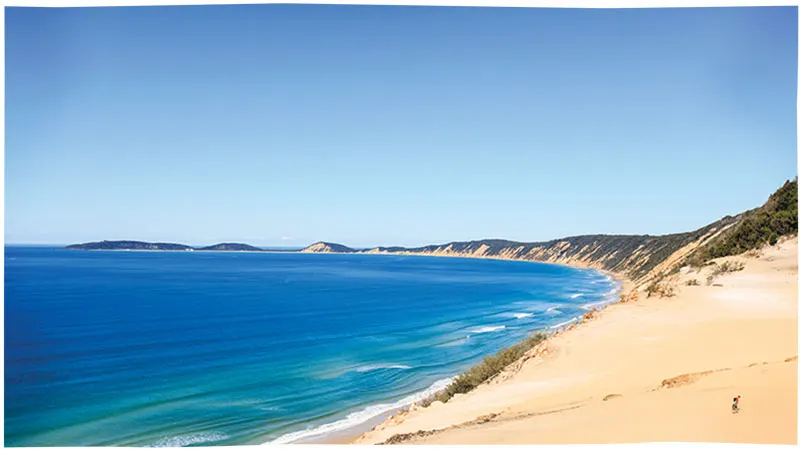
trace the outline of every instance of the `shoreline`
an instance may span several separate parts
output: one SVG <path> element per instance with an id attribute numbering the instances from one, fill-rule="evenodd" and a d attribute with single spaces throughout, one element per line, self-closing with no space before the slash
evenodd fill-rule
<path id="1" fill-rule="evenodd" d="M 600 269 L 593 269 L 612 277 L 622 284 L 618 300 L 606 305 L 586 320 L 581 320 L 549 335 L 545 342 L 546 348 L 552 348 L 555 355 L 527 355 L 512 365 L 517 366 L 510 375 L 495 383 L 489 380 L 477 388 L 446 403 L 410 411 L 402 411 L 349 443 L 380 443 L 393 436 L 400 435 L 397 442 L 390 443 L 453 444 L 479 443 L 484 444 L 530 444 L 549 443 L 560 444 L 626 442 L 638 442 L 653 441 L 652 437 L 643 437 L 639 440 L 628 440 L 612 441 L 600 439 L 575 441 L 570 433 L 557 434 L 554 430 L 552 439 L 541 430 L 537 433 L 512 427 L 512 421 L 523 421 L 518 418 L 510 418 L 504 434 L 496 434 L 491 437 L 485 436 L 488 426 L 474 423 L 475 419 L 525 412 L 528 416 L 541 413 L 533 412 L 530 408 L 539 409 L 544 408 L 552 402 L 545 402 L 519 405 L 521 392 L 516 392 L 504 400 L 506 409 L 491 404 L 503 404 L 496 398 L 505 391 L 524 390 L 522 381 L 515 381 L 516 377 L 524 378 L 528 384 L 534 380 L 544 386 L 552 385 L 553 393 L 545 392 L 537 394 L 526 391 L 527 395 L 562 398 L 560 404 L 577 402 L 587 402 L 577 393 L 572 393 L 570 389 L 558 391 L 558 379 L 573 379 L 583 366 L 579 364 L 566 371 L 553 369 L 550 377 L 545 374 L 538 374 L 533 368 L 542 369 L 556 367 L 560 358 L 563 364 L 568 358 L 562 358 L 559 353 L 579 353 L 597 366 L 613 373 L 614 368 L 609 366 L 610 362 L 597 361 L 597 355 L 586 354 L 588 348 L 595 347 L 585 335 L 593 333 L 594 339 L 616 340 L 629 338 L 622 337 L 630 334 L 629 329 L 635 329 L 646 334 L 647 330 L 638 330 L 643 327 L 642 322 L 646 319 L 653 323 L 653 329 L 664 327 L 658 320 L 665 321 L 670 317 L 659 319 L 659 315 L 669 310 L 674 317 L 687 316 L 686 320 L 699 320 L 693 314 L 692 308 L 697 310 L 697 316 L 703 315 L 709 323 L 720 322 L 724 320 L 736 320 L 737 326 L 760 326 L 760 322 L 748 315 L 742 316 L 737 308 L 725 314 L 732 316 L 716 320 L 719 314 L 695 304 L 708 297 L 714 299 L 722 295 L 737 299 L 742 296 L 736 291 L 713 286 L 692 288 L 683 286 L 679 281 L 685 282 L 693 276 L 700 277 L 701 273 L 682 272 L 671 276 L 683 290 L 697 289 L 697 292 L 682 291 L 677 297 L 661 298 L 646 298 L 641 291 L 643 284 L 635 285 L 626 277 Z M 783 364 L 794 364 L 794 380 L 791 385 L 796 388 L 797 374 L 796 360 L 797 352 L 796 334 L 797 330 L 797 236 L 778 243 L 777 247 L 767 247 L 765 250 L 769 255 L 762 259 L 753 259 L 746 261 L 746 266 L 753 265 L 752 274 L 734 273 L 725 275 L 717 286 L 722 286 L 730 280 L 734 280 L 741 285 L 741 289 L 750 289 L 756 294 L 768 289 L 778 289 L 768 276 L 775 276 L 769 272 L 773 269 L 778 272 L 787 271 L 795 277 L 781 282 L 789 285 L 789 291 L 793 290 L 793 296 L 782 299 L 783 316 L 778 315 L 773 319 L 768 310 L 762 313 L 781 326 L 781 330 L 794 330 L 794 341 L 782 340 L 778 342 L 751 344 L 753 355 L 773 354 L 772 359 Z M 619 383 L 618 379 L 628 379 L 633 384 L 641 384 L 643 376 L 637 376 L 635 369 L 633 373 L 621 374 L 616 381 L 611 375 L 603 381 L 603 385 L 614 385 Z M 645 343 L 654 345 L 673 345 L 666 338 L 652 337 L 645 335 L 638 338 Z M 747 438 L 740 440 L 730 440 L 726 437 L 721 440 L 692 438 L 696 441 L 719 442 L 742 442 L 765 443 L 766 441 Z M 708 359 L 724 359 L 729 356 L 733 359 L 740 355 L 726 351 L 704 356 Z M 608 388 L 608 392 L 602 396 L 603 402 L 611 398 L 624 396 Z M 705 376 L 703 358 L 698 356 L 699 360 L 694 362 L 700 370 L 698 376 Z M 796 428 L 793 436 L 786 437 L 788 432 L 782 428 L 783 435 L 779 440 L 796 442 Z M 795 390 L 793 398 L 788 399 L 789 403 L 793 402 L 794 422 L 796 426 L 796 407 L 797 403 Z M 683 366 L 682 358 L 678 357 L 674 364 L 660 364 L 664 366 Z M 741 307 L 755 308 L 753 314 L 758 313 L 759 304 L 753 303 Z M 776 365 L 775 376 L 786 376 L 779 370 L 789 370 Z M 786 349 L 786 355 L 782 356 L 774 350 L 774 346 Z M 742 254 L 737 257 L 722 258 L 722 260 L 739 260 L 748 258 Z M 762 334 L 770 332 L 778 325 L 771 325 L 763 330 L 759 329 Z M 556 410 L 554 417 L 569 415 L 565 410 Z M 761 284 L 751 282 L 756 276 L 765 277 Z M 609 436 L 609 431 L 598 430 L 595 434 L 601 436 Z M 558 426 L 571 428 L 573 424 L 561 421 Z M 709 331 L 699 327 L 696 332 L 703 336 Z M 642 351 L 637 347 L 638 342 L 626 345 L 637 351 Z M 772 267 L 774 261 L 779 259 L 784 266 Z M 588 381 L 574 380 L 574 384 L 592 384 Z M 727 332 L 727 327 L 714 327 L 721 333 Z M 561 428 L 548 425 L 546 429 L 553 429 L 561 432 Z M 743 340 L 742 336 L 734 335 L 730 339 Z M 722 371 L 733 370 L 736 368 L 718 367 Z M 649 353 L 644 353 L 641 358 L 653 358 Z M 636 416 L 626 417 L 622 420 L 636 420 Z M 595 330 L 599 328 L 608 330 L 603 334 Z M 607 439 L 619 439 L 613 433 Z M 695 341 L 694 344 L 683 344 L 688 347 L 699 345 Z M 473 413 L 463 413 L 463 409 L 470 409 Z M 723 307 L 726 305 L 711 303 L 716 307 Z M 625 432 L 621 436 L 638 434 Z M 680 335 L 675 335 L 674 340 L 682 339 Z M 630 322 L 623 320 L 625 316 L 629 316 Z M 623 405 L 623 401 L 616 401 L 616 405 Z M 767 434 L 767 441 L 772 442 L 772 438 Z M 679 350 L 688 353 L 690 348 Z M 785 255 L 788 251 L 790 255 L 787 261 Z M 621 392 L 623 385 L 615 388 Z M 588 411 L 589 407 L 577 406 Z M 664 382 L 669 374 L 665 371 Z M 611 338 L 612 333 L 620 337 Z M 496 395 L 485 394 L 494 391 Z M 646 275 L 639 280 L 647 280 Z M 604 320 L 596 320 L 597 315 Z M 636 303 L 636 305 L 625 305 L 629 303 Z M 526 417 L 523 413 L 517 417 Z M 533 423 L 535 419 L 526 419 Z M 692 302 L 683 299 L 688 297 Z M 762 273 L 754 273 L 759 269 Z M 539 422 L 547 422 L 544 418 Z M 659 438 L 656 440 L 671 440 Z M 697 293 L 704 294 L 697 297 Z M 614 345 L 614 341 L 607 344 Z"/>
<path id="2" fill-rule="evenodd" d="M 418 397 L 422 394 L 428 392 L 424 396 L 371 417 L 360 423 L 344 428 L 322 433 L 315 436 L 303 437 L 285 442 L 280 440 L 295 433 L 288 433 L 259 445 L 270 445 L 274 443 L 303 445 L 320 444 L 352 444 L 367 432 L 391 420 L 398 415 L 406 413 L 409 409 L 446 388 L 462 371 L 450 378 L 448 382 L 439 389 L 433 390 L 435 386 L 444 380 L 439 380 L 421 391 L 409 394 L 406 398 L 411 397 Z M 597 307 L 588 309 L 566 322 L 537 329 L 530 330 L 528 335 L 540 332 L 548 336 L 544 343 L 556 335 L 563 333 L 572 326 L 583 321 L 587 314 L 603 310 L 611 305 L 617 304 L 625 293 L 632 288 L 633 282 L 623 275 L 602 269 L 590 267 L 580 267 L 566 264 L 517 259 L 480 257 L 472 257 L 466 256 L 465 259 L 500 259 L 505 261 L 530 263 L 549 264 L 581 270 L 591 270 L 609 277 L 615 286 L 604 295 L 612 294 L 612 299 L 608 301 L 596 302 Z M 346 419 L 335 421 L 310 428 L 303 431 L 309 431 L 336 424 Z M 351 253 L 353 254 L 368 255 L 411 256 L 391 253 Z M 299 253 L 326 254 L 352 254 L 329 252 L 319 253 L 313 252 L 295 252 Z M 436 258 L 446 255 L 436 255 L 414 254 L 414 256 L 425 256 Z M 498 350 L 498 352 L 525 340 L 523 339 Z M 447 257 L 457 258 L 461 255 L 447 255 Z M 568 325 L 565 329 L 562 325 Z"/>

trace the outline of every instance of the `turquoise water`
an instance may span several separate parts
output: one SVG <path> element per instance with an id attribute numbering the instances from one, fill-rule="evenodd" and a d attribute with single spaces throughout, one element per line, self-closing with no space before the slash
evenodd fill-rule
<path id="1" fill-rule="evenodd" d="M 598 272 L 545 264 L 490 260 L 409 256 L 252 253 L 126 252 L 85 252 L 51 248 L 5 247 L 5 444 L 11 446 L 151 446 L 222 445 L 296 442 L 349 428 L 425 396 L 488 354 L 519 341 L 533 331 L 561 324 L 614 298 L 615 281 Z"/>

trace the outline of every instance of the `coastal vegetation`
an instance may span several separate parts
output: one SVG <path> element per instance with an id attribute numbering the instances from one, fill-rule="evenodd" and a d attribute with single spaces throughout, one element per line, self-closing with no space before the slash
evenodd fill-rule
<path id="1" fill-rule="evenodd" d="M 798 230 L 798 181 L 796 177 L 794 180 L 785 182 L 783 186 L 773 193 L 762 207 L 746 212 L 740 222 L 729 231 L 695 253 L 689 263 L 696 266 L 712 259 L 742 254 L 766 244 L 775 245 L 781 236 L 796 234 Z"/>

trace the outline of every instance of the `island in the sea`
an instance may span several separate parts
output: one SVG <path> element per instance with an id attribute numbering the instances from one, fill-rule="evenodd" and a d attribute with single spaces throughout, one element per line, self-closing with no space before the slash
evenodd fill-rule
<path id="1" fill-rule="evenodd" d="M 163 251 L 228 251 L 251 252 L 274 251 L 290 251 L 285 249 L 263 249 L 251 245 L 240 243 L 221 243 L 209 246 L 201 247 L 193 247 L 188 245 L 175 243 L 154 243 L 138 241 L 125 240 L 111 241 L 105 240 L 101 241 L 70 245 L 65 248 L 72 250 L 118 250 Z"/>

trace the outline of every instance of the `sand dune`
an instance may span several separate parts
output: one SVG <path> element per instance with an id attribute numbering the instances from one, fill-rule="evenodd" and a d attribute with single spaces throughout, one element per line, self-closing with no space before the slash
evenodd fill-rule
<path id="1" fill-rule="evenodd" d="M 666 298 L 648 298 L 640 291 L 638 301 L 610 306 L 596 318 L 550 340 L 548 356 L 529 359 L 516 374 L 500 382 L 485 384 L 471 393 L 394 417 L 358 439 L 355 443 L 382 443 L 449 444 L 614 443 L 660 441 L 727 442 L 796 444 L 797 436 L 797 238 L 764 250 L 760 256 L 723 258 L 745 263 L 743 271 L 721 275 L 712 282 L 717 286 L 705 286 L 709 267 L 699 273 L 683 272 L 673 278 L 678 295 Z M 741 413 L 731 414 L 731 399 L 741 394 Z M 690 279 L 697 279 L 701 286 L 685 286 Z"/>

